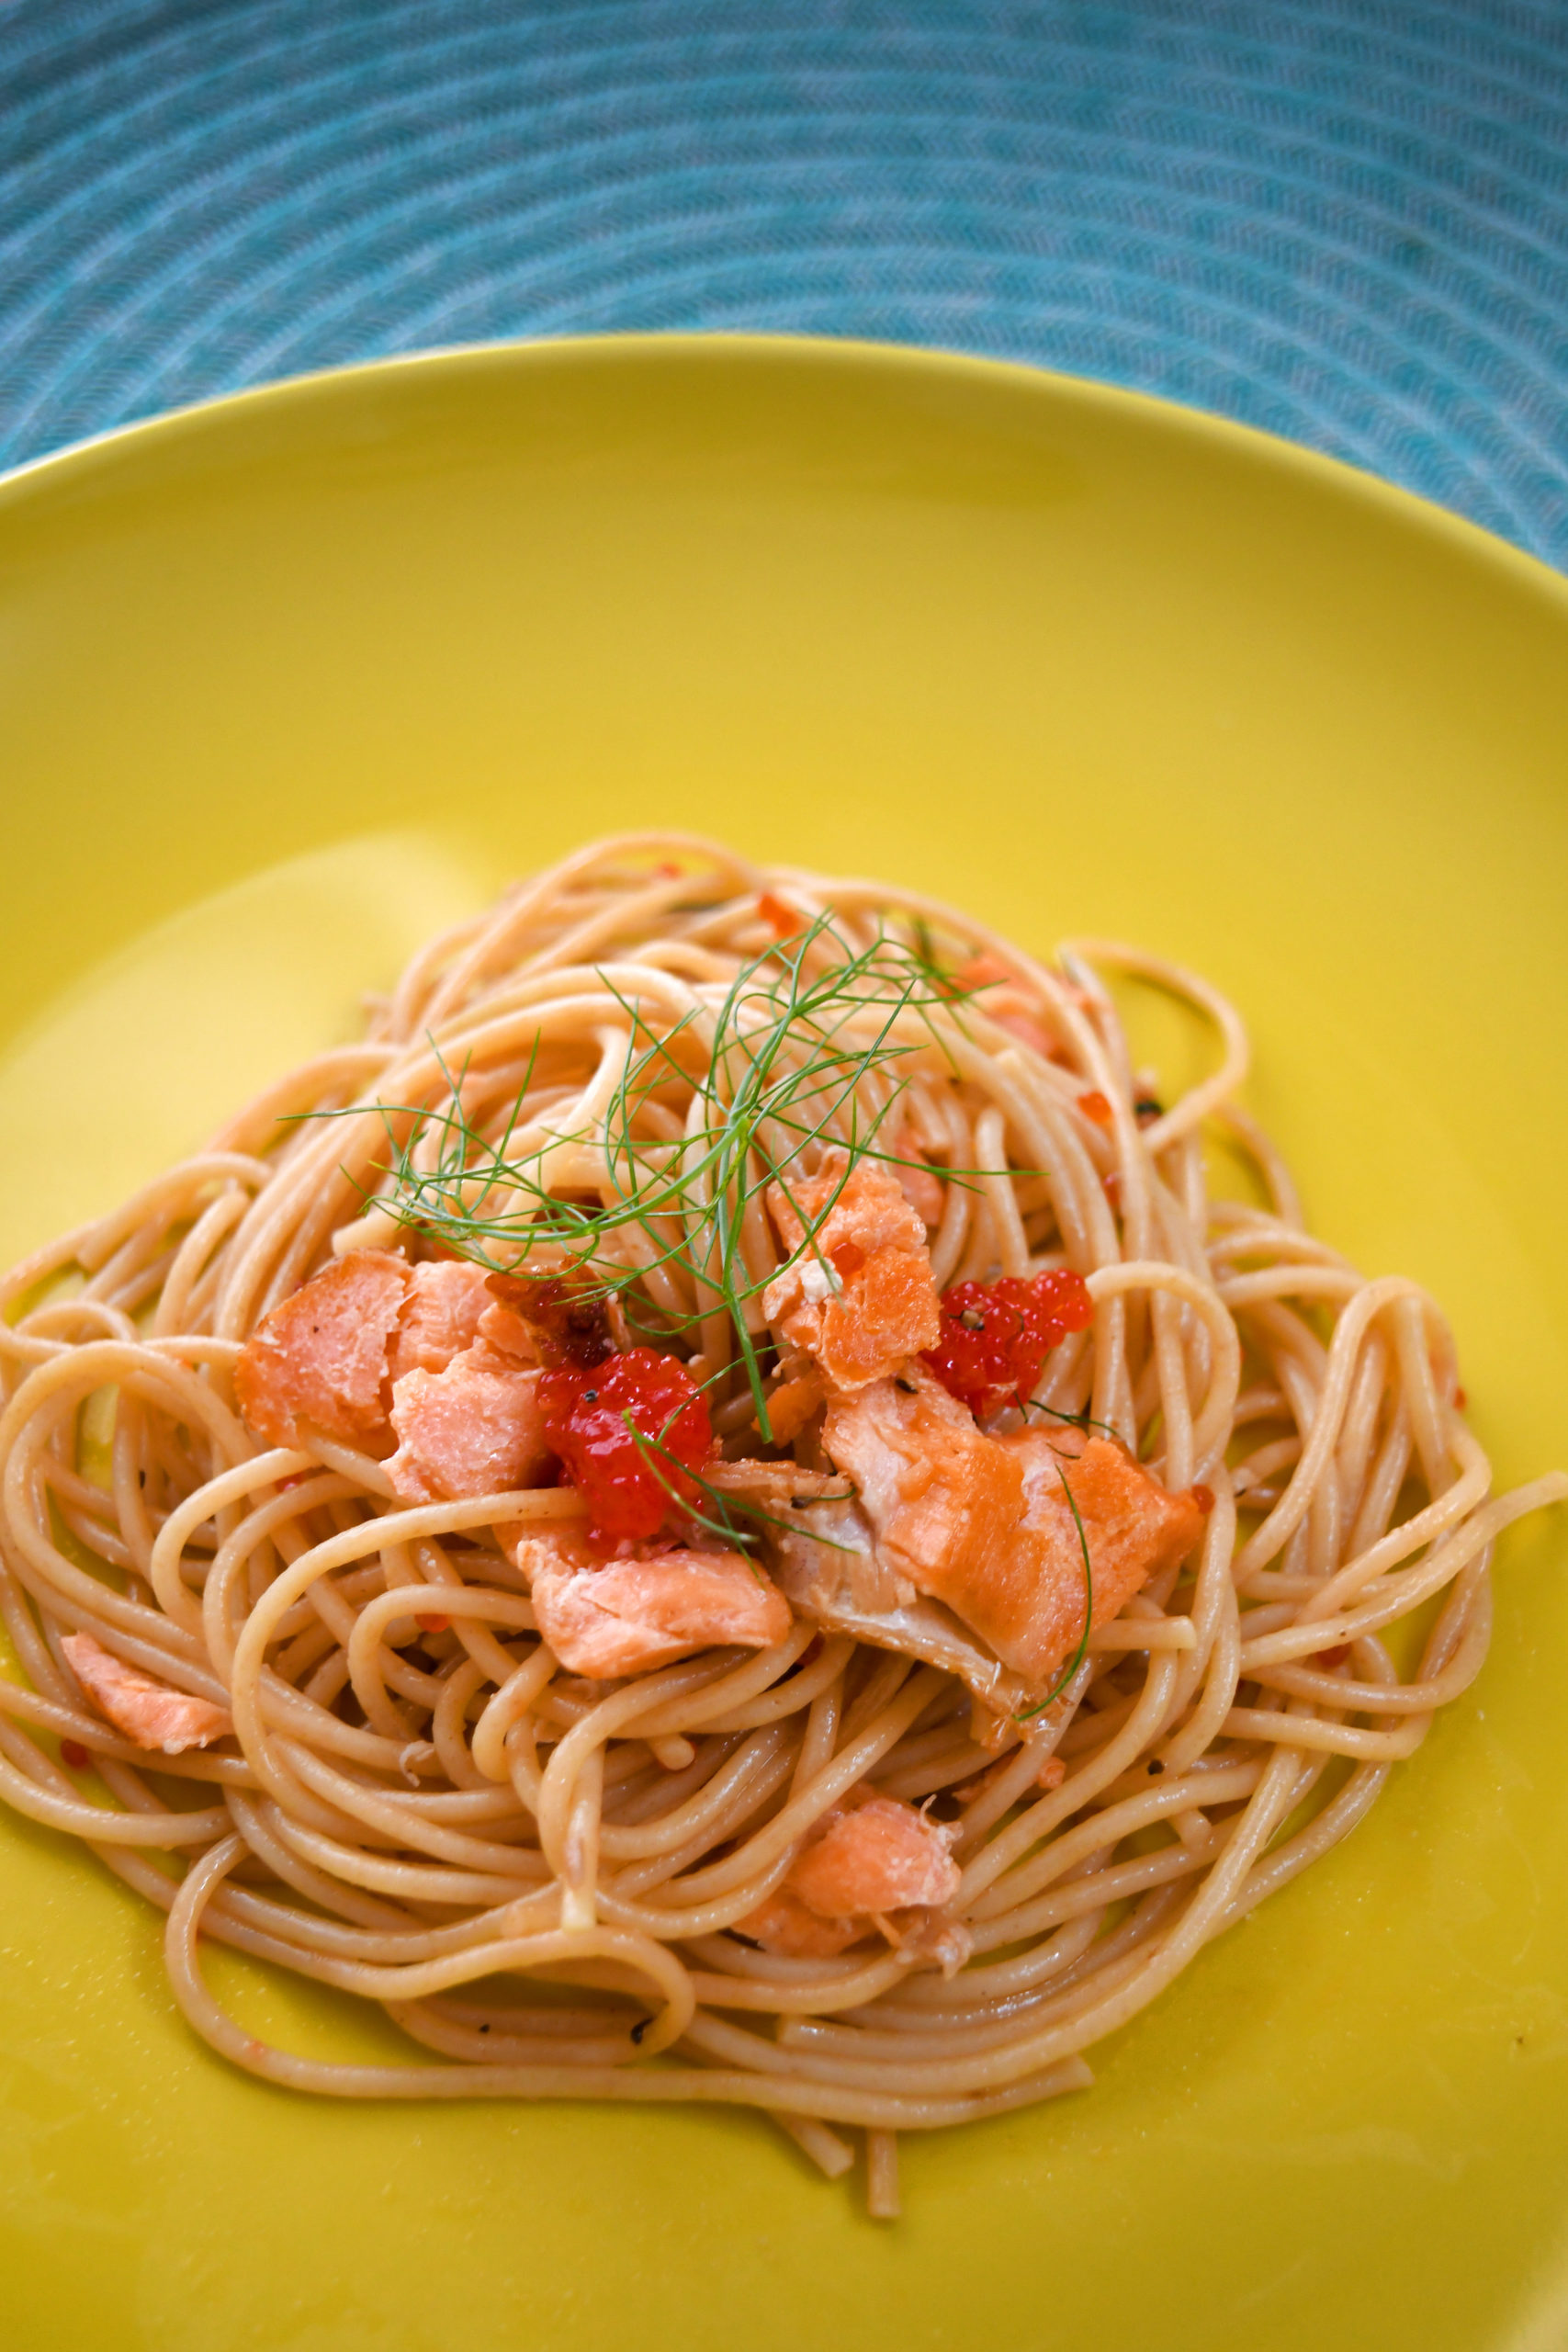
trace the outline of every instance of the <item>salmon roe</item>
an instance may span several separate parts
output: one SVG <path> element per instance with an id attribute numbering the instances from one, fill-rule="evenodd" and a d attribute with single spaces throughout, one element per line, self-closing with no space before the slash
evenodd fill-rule
<path id="1" fill-rule="evenodd" d="M 682 1364 L 649 1348 L 637 1347 L 592 1367 L 566 1364 L 541 1374 L 537 1392 L 547 1440 L 565 1464 L 569 1478 L 589 1504 L 588 1539 L 603 1548 L 655 1535 L 677 1502 L 696 1500 L 696 1485 L 689 1475 L 709 1458 L 714 1442 L 706 1400 Z"/>
<path id="2" fill-rule="evenodd" d="M 1093 1319 L 1093 1302 L 1080 1275 L 1068 1270 L 1049 1270 L 1029 1281 L 1009 1276 L 988 1283 L 964 1282 L 943 1293 L 941 1302 L 942 1329 L 938 1343 L 923 1359 L 949 1392 L 982 1418 L 1010 1402 L 1021 1402 L 1036 1386 L 1047 1354 L 1069 1333 L 1089 1329 Z"/>

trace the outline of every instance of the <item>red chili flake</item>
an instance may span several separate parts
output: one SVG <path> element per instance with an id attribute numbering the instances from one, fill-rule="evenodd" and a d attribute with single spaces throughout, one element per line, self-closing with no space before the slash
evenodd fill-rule
<path id="1" fill-rule="evenodd" d="M 665 879 L 677 879 L 681 877 L 682 868 L 672 861 L 665 860 L 659 863 L 654 869 L 655 877 Z"/>
<path id="2" fill-rule="evenodd" d="M 1188 1490 L 1201 1512 L 1206 1517 L 1211 1514 L 1214 1507 L 1214 1494 L 1206 1485 L 1196 1484 Z"/>
<path id="3" fill-rule="evenodd" d="M 87 1748 L 73 1739 L 62 1739 L 60 1751 L 62 1762 L 71 1770 L 79 1771 L 87 1768 L 90 1761 L 90 1755 Z"/>
<path id="4" fill-rule="evenodd" d="M 1091 1090 L 1077 1097 L 1077 1106 L 1082 1114 L 1093 1123 L 1103 1125 L 1111 1125 L 1113 1118 L 1112 1107 L 1108 1098 L 1100 1090 Z"/>
<path id="5" fill-rule="evenodd" d="M 1113 1212 L 1120 1214 L 1121 1207 L 1122 1176 L 1120 1170 L 1112 1170 L 1102 1179 L 1102 1187 L 1108 1202 Z"/>
<path id="6" fill-rule="evenodd" d="M 423 1633 L 438 1634 L 450 1630 L 450 1621 L 447 1616 L 436 1614 L 416 1614 L 414 1621 Z"/>
<path id="7" fill-rule="evenodd" d="M 796 910 L 790 907 L 772 892 L 763 892 L 757 900 L 757 913 L 773 931 L 776 938 L 783 943 L 808 928 L 806 920 Z"/>
<path id="8" fill-rule="evenodd" d="M 515 1311 L 527 1326 L 542 1363 L 547 1367 L 568 1364 L 587 1368 L 599 1363 L 613 1352 L 604 1293 L 567 1278 L 535 1279 L 491 1273 L 486 1285 L 497 1298 Z"/>
<path id="9" fill-rule="evenodd" d="M 829 1261 L 840 1277 L 847 1280 L 859 1272 L 865 1262 L 866 1253 L 861 1246 L 852 1240 L 844 1240 L 828 1251 Z"/>
<path id="10" fill-rule="evenodd" d="M 1093 1302 L 1080 1275 L 1069 1270 L 1050 1270 L 1027 1282 L 1009 1276 L 988 1284 L 965 1281 L 942 1295 L 941 1339 L 923 1357 L 947 1390 L 981 1417 L 1028 1396 L 1037 1384 L 1047 1354 L 1069 1333 L 1089 1329 L 1093 1319 Z"/>
<path id="11" fill-rule="evenodd" d="M 651 1349 L 639 1346 L 592 1368 L 564 1366 L 542 1374 L 537 1392 L 547 1441 L 566 1464 L 570 1479 L 590 1504 L 589 1538 L 605 1549 L 624 1538 L 641 1539 L 656 1534 L 676 1498 L 694 1501 L 698 1489 L 687 1475 L 710 1458 L 714 1442 L 706 1400 L 682 1363 Z"/>
<path id="12" fill-rule="evenodd" d="M 1462 1412 L 1467 1409 L 1467 1397 L 1466 1393 L 1462 1386 L 1456 1386 L 1454 1393 L 1454 1406 L 1456 1409 Z"/>
<path id="13" fill-rule="evenodd" d="M 1323 1668 L 1335 1668 L 1345 1663 L 1351 1656 L 1351 1644 L 1345 1643 L 1316 1654 L 1318 1662 Z"/>

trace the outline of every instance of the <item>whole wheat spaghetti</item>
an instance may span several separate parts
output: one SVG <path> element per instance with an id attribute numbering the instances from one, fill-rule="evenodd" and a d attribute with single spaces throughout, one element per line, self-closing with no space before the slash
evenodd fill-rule
<path id="1" fill-rule="evenodd" d="M 172 1985 L 195 2030 L 254 2074 L 339 2097 L 716 2100 L 762 2108 L 830 2175 L 864 2133 L 872 2210 L 897 2211 L 896 2134 L 998 2113 L 1089 2084 L 1086 2051 L 1151 2000 L 1209 1941 L 1346 1836 L 1485 1657 L 1493 1542 L 1519 1514 L 1568 1495 L 1559 1474 L 1500 1498 L 1463 1419 L 1447 1326 L 1414 1283 L 1362 1277 L 1305 1229 L 1284 1167 L 1236 1102 L 1247 1046 L 1234 1012 L 1193 976 L 1121 946 L 1081 941 L 1044 966 L 954 910 L 904 891 L 748 863 L 708 842 L 653 833 L 594 844 L 421 952 L 359 1044 L 321 1055 L 243 1110 L 209 1148 L 15 1269 L 5 1283 L 0 1604 L 23 1677 L 0 1683 L 0 1792 L 19 1813 L 77 1836 L 164 1912 Z M 261 2044 L 225 2015 L 202 1979 L 203 1938 L 381 2004 L 411 2041 L 404 2065 L 330 2064 Z M 1123 972 L 1171 992 L 1213 1026 L 1218 1067 L 1178 1101 L 1134 1067 L 1104 976 Z M 1202 1137 L 1221 1131 L 1254 1165 L 1261 1206 L 1210 1196 Z M 1417 1655 L 1396 1629 L 1435 1600 Z"/>

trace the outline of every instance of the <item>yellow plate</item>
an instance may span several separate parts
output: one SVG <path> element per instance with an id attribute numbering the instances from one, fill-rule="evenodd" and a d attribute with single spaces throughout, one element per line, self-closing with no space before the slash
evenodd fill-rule
<path id="1" fill-rule="evenodd" d="M 255 1080 L 333 1035 L 430 922 L 591 833 L 649 820 L 719 831 L 750 851 L 920 882 L 1043 945 L 1071 927 L 1124 933 L 1198 964 L 1251 1014 L 1259 1055 L 1253 1101 L 1295 1156 L 1314 1225 L 1369 1268 L 1414 1272 L 1452 1311 L 1476 1425 L 1509 1481 L 1568 1459 L 1568 1123 L 1562 1046 L 1568 1031 L 1568 594 L 1558 579 L 1453 519 L 1303 452 L 1137 398 L 1016 369 L 869 348 L 674 337 L 440 356 L 285 386 L 124 434 L 0 485 L 0 740 L 6 816 L 0 1021 L 32 1024 L 0 1073 L 0 1244 L 6 1256 L 189 1143 Z M 1560 1514 L 1504 1545 L 1494 1657 L 1350 1842 L 1218 1947 L 1099 2057 L 1093 2093 L 908 2148 L 905 2223 L 878 2228 L 748 2115 L 513 2108 L 413 2110 L 308 2102 L 232 2074 L 186 2034 L 164 1991 L 155 1918 L 76 1848 L 0 1820 L 0 2335 L 17 2350 L 204 2352 L 796 2351 L 802 2345 L 1243 2352 L 1366 2344 L 1384 2352 L 1549 2352 L 1568 2339 L 1568 1533 Z M 225 1958 L 213 1966 L 244 2015 L 308 2048 L 372 2046 L 379 2030 Z"/>

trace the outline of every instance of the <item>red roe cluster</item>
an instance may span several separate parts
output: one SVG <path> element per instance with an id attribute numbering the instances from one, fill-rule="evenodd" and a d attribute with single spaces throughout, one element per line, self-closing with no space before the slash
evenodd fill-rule
<path id="1" fill-rule="evenodd" d="M 601 1548 L 654 1536 L 675 1501 L 695 1502 L 698 1489 L 690 1475 L 712 1454 L 714 1440 L 706 1401 L 682 1363 L 643 1346 L 592 1365 L 567 1363 L 541 1373 L 537 1392 L 546 1437 L 590 1508 L 588 1539 Z"/>
<path id="2" fill-rule="evenodd" d="M 1094 1306 L 1081 1276 L 1068 1270 L 1050 1270 L 1028 1281 L 1008 1276 L 988 1283 L 966 1281 L 949 1289 L 941 1299 L 941 1338 L 923 1359 L 945 1387 L 981 1419 L 1011 1402 L 1022 1403 L 1037 1385 L 1047 1355 L 1066 1335 L 1090 1328 Z"/>

